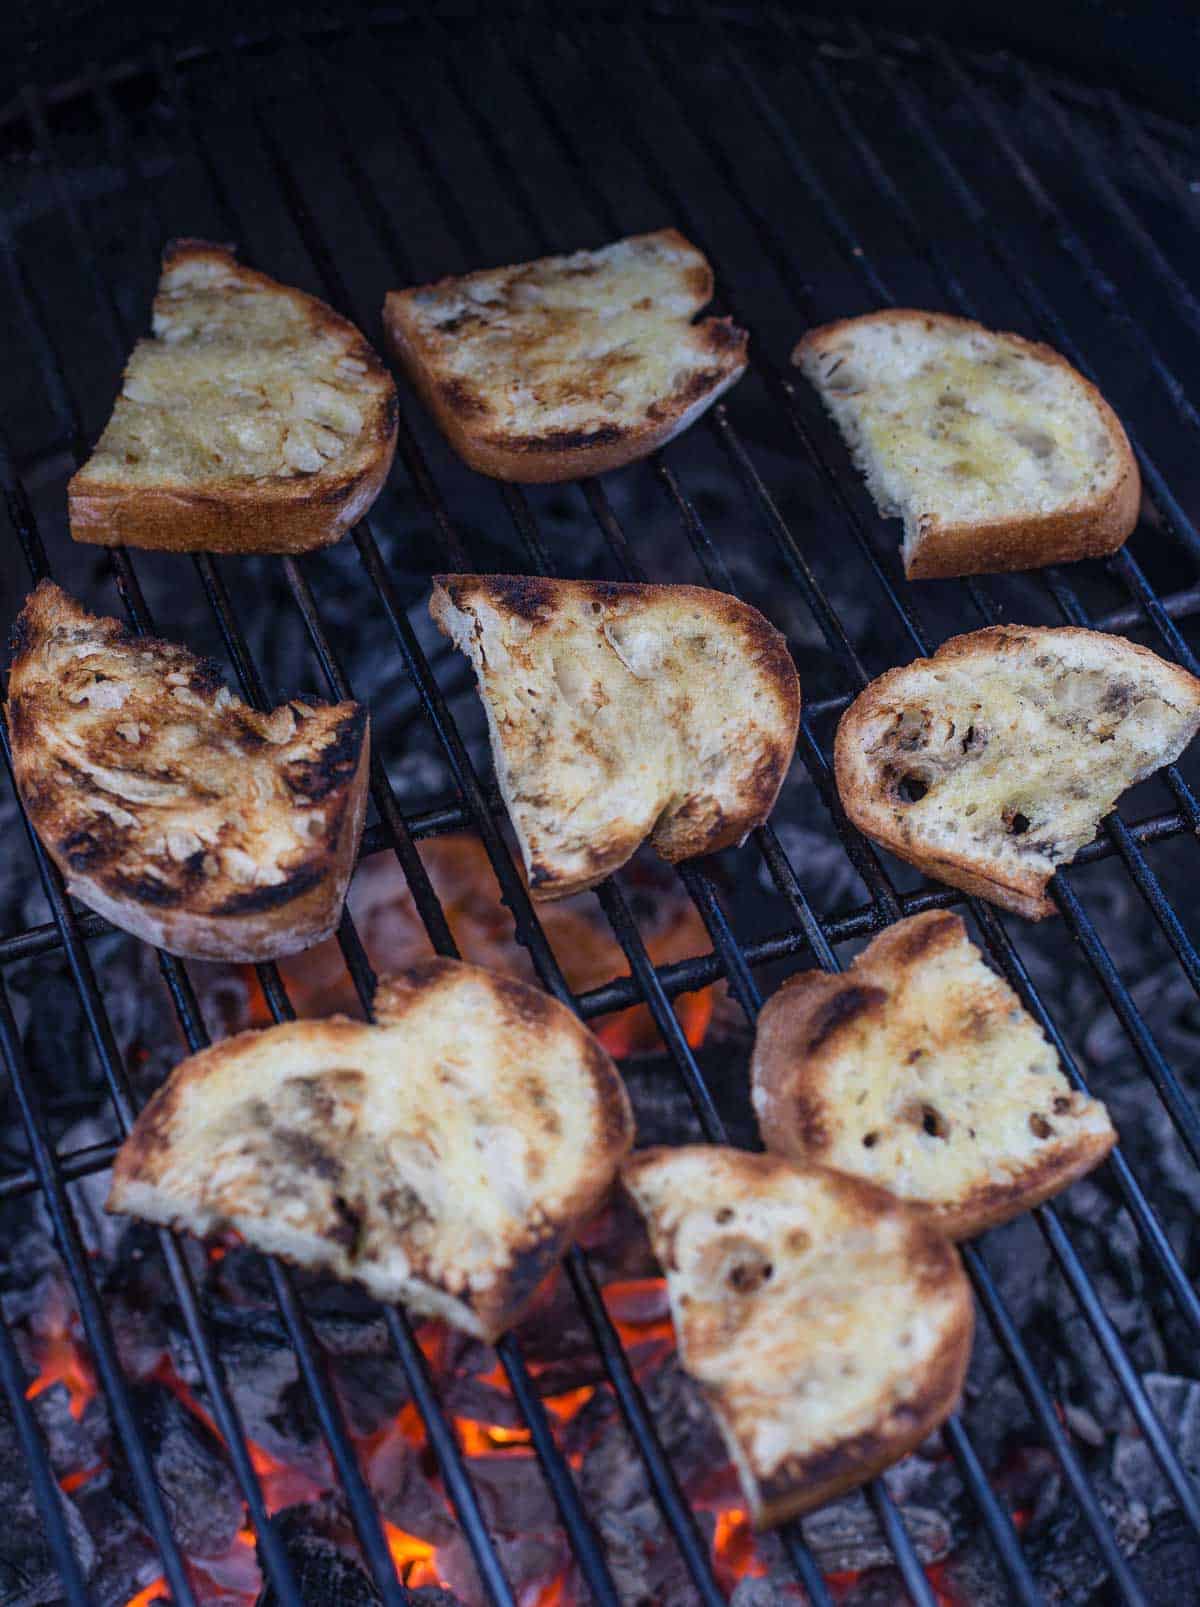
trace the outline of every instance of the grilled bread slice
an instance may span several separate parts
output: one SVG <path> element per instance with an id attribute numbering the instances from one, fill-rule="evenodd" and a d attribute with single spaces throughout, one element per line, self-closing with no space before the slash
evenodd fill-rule
<path id="1" fill-rule="evenodd" d="M 117 620 L 92 616 L 55 585 L 44 580 L 29 597 L 14 629 L 8 707 L 16 784 L 33 825 L 72 893 L 118 926 L 173 953 L 210 960 L 257 962 L 296 952 L 325 938 L 337 926 L 362 827 L 369 751 L 367 711 L 355 702 L 325 705 L 293 701 L 263 715 L 244 704 L 223 685 L 216 666 L 169 642 L 132 636 Z"/>
<path id="2" fill-rule="evenodd" d="M 924 1213 L 953 1238 L 971 1236 L 1035 1206 L 1099 1164 L 1117 1140 L 1103 1104 L 1070 1087 L 1053 1049 L 1010 987 L 987 967 L 957 915 L 933 911 L 899 921 L 877 936 L 843 976 L 812 972 L 792 978 L 772 996 L 759 1016 L 752 1065 L 753 1101 L 766 1147 L 799 1162 L 819 1164 L 881 1186 Z"/>
<path id="3" fill-rule="evenodd" d="M 169 244 L 153 309 L 153 337 L 138 342 L 128 362 L 114 410 L 90 460 L 72 478 L 68 490 L 71 533 L 78 541 L 182 551 L 295 553 L 334 543 L 368 510 L 385 481 L 394 453 L 398 414 L 392 377 L 357 329 L 315 298 L 238 264 L 230 247 L 186 238 Z"/>
<path id="4" fill-rule="evenodd" d="M 1137 522 L 1140 494 L 1139 471 L 1121 423 L 1095 387 L 1051 348 L 956 317 L 909 310 L 891 310 L 826 325 L 806 333 L 792 354 L 837 423 L 883 516 L 902 517 L 904 570 L 912 578 L 948 577 L 1011 570 L 1110 554 L 1122 545 Z"/>
<path id="5" fill-rule="evenodd" d="M 1042 628 L 1012 625 L 989 628 L 950 639 L 930 658 L 890 671 L 868 686 L 842 716 L 835 745 L 836 782 L 843 806 L 855 825 L 895 854 L 935 877 L 1035 920 L 1056 909 L 1046 889 L 1050 876 L 1091 840 L 1123 791 L 1178 757 L 1200 727 L 1200 680 L 1123 638 L 1078 628 Z"/>
<path id="6" fill-rule="evenodd" d="M 672 228 L 587 251 L 469 274 L 387 295 L 383 316 L 391 349 L 457 453 L 478 471 L 505 480 L 553 482 L 600 473 L 645 456 L 683 431 L 742 376 L 748 336 L 725 318 L 695 319 L 713 294 L 713 275 L 705 256 Z"/>
<path id="7" fill-rule="evenodd" d="M 442 630 L 473 662 L 489 722 L 496 775 L 524 856 L 532 896 L 555 899 L 594 885 L 627 861 L 646 837 L 667 860 L 683 860 L 737 843 L 767 817 L 793 752 L 801 706 L 798 680 L 784 640 L 757 611 L 726 594 L 699 588 L 466 575 L 437 577 L 429 609 Z"/>
<path id="8" fill-rule="evenodd" d="M 238 1034 L 182 1062 L 146 1106 L 116 1160 L 108 1209 L 204 1234 L 233 1228 L 251 1245 L 337 1278 L 358 1280 L 379 1300 L 400 1302 L 491 1342 L 519 1319 L 539 1284 L 607 1193 L 633 1139 L 633 1120 L 623 1085 L 608 1055 L 569 1010 L 539 990 L 456 960 L 432 959 L 379 981 L 373 1025 L 337 1016 Z"/>
<path id="9" fill-rule="evenodd" d="M 681 1362 L 703 1389 L 737 1467 L 754 1526 L 763 1529 L 810 1510 L 872 1477 L 910 1451 L 954 1410 L 972 1345 L 973 1313 L 969 1287 L 953 1246 L 932 1225 L 876 1187 L 817 1168 L 799 1170 L 781 1157 L 697 1146 L 640 1151 L 623 1167 L 623 1181 L 647 1221 L 653 1248 L 665 1274 Z"/>

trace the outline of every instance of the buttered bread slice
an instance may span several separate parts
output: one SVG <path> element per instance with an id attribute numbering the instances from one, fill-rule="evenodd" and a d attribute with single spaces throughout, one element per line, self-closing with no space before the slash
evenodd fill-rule
<path id="1" fill-rule="evenodd" d="M 1071 1087 L 1049 1042 L 1008 985 L 987 967 L 956 914 L 930 911 L 898 922 L 877 936 L 844 975 L 809 972 L 790 979 L 768 1000 L 759 1017 L 752 1066 L 753 1102 L 767 1148 L 802 1163 L 820 1164 L 884 1187 L 922 1212 L 955 1238 L 974 1235 L 1042 1202 L 1097 1165 L 1117 1141 L 1104 1105 Z"/>
<path id="2" fill-rule="evenodd" d="M 671 862 L 709 853 L 739 842 L 769 815 L 791 758 L 799 721 L 800 688 L 785 640 L 756 610 L 726 594 L 695 587 L 600 583 L 513 576 L 437 576 L 429 610 L 440 627 L 472 661 L 488 717 L 496 775 L 523 854 L 532 896 L 554 899 L 593 886 L 628 860 L 645 839 Z"/>
<path id="3" fill-rule="evenodd" d="M 379 981 L 372 1025 L 336 1016 L 242 1033 L 183 1061 L 146 1106 L 116 1159 L 108 1209 L 202 1234 L 234 1229 L 251 1245 L 319 1272 L 361 1283 L 381 1301 L 398 1301 L 490 1342 L 519 1320 L 539 1284 L 607 1193 L 634 1136 L 631 1110 L 617 1071 L 592 1034 L 568 1009 L 537 989 L 457 961 L 434 959 Z"/>
<path id="4" fill-rule="evenodd" d="M 113 413 L 92 455 L 67 488 L 71 531 L 75 540 L 181 551 L 296 553 L 335 542 L 368 510 L 386 478 L 394 453 L 398 414 L 392 377 L 358 330 L 321 301 L 238 264 L 230 247 L 186 238 L 168 245 L 153 310 L 153 336 L 137 343 L 127 365 Z"/>
<path id="5" fill-rule="evenodd" d="M 725 318 L 696 319 L 713 295 L 713 274 L 703 254 L 672 228 L 588 250 L 456 277 L 387 295 L 383 316 L 391 349 L 457 453 L 474 469 L 504 480 L 551 482 L 600 473 L 642 457 L 682 432 L 743 374 L 748 336 Z"/>
<path id="6" fill-rule="evenodd" d="M 970 1289 L 954 1248 L 932 1225 L 879 1189 L 830 1171 L 796 1168 L 782 1157 L 699 1146 L 641 1151 L 623 1167 L 622 1179 L 646 1220 L 655 1253 L 665 1273 L 681 1363 L 701 1386 L 729 1448 L 756 1528 L 765 1528 L 812 1509 L 873 1477 L 919 1444 L 952 1411 L 962 1388 L 974 1328 Z"/>
<path id="7" fill-rule="evenodd" d="M 904 570 L 912 578 L 948 577 L 1019 569 L 1110 554 L 1122 545 L 1136 524 L 1140 498 L 1140 474 L 1121 423 L 1095 387 L 1051 348 L 956 317 L 910 310 L 889 310 L 816 328 L 804 336 L 792 354 L 837 423 L 883 516 L 902 517 Z"/>
<path id="8" fill-rule="evenodd" d="M 841 802 L 853 823 L 883 846 L 932 876 L 1036 920 L 1055 911 L 1046 884 L 1092 838 L 1125 789 L 1178 758 L 1200 726 L 1200 680 L 1142 647 L 1109 634 L 1081 629 L 1005 625 L 957 636 L 930 657 L 888 672 L 865 689 L 840 719 L 835 747 L 835 774 Z"/>
<path id="9" fill-rule="evenodd" d="M 15 625 L 7 707 L 17 787 L 30 820 L 74 896 L 127 931 L 176 954 L 211 960 L 258 962 L 301 951 L 329 935 L 338 923 L 359 840 L 365 804 L 369 745 L 367 711 L 358 704 L 285 703 L 267 715 L 250 708 L 223 686 L 217 667 L 174 643 L 134 636 L 115 619 L 93 616 L 51 582 L 43 581 L 29 597 Z"/>

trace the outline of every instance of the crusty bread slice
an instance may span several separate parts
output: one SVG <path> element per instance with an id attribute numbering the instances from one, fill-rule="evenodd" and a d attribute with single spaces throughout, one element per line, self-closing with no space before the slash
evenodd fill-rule
<path id="1" fill-rule="evenodd" d="M 93 616 L 51 582 L 43 581 L 28 598 L 13 633 L 8 709 L 16 781 L 29 818 L 74 895 L 122 928 L 173 953 L 204 959 L 255 962 L 297 952 L 327 937 L 338 923 L 360 836 L 365 804 L 369 746 L 367 710 L 353 702 L 330 705 L 292 701 L 265 715 L 245 705 L 222 684 L 217 666 L 170 642 L 133 636 L 115 619 Z"/>
<path id="2" fill-rule="evenodd" d="M 594 885 L 627 861 L 646 838 L 669 861 L 691 858 L 739 842 L 769 815 L 791 758 L 799 721 L 800 686 L 784 639 L 756 610 L 724 593 L 687 586 L 634 585 L 507 576 L 437 576 L 429 610 L 443 631 L 473 662 L 489 722 L 496 773 L 524 858 L 532 896 L 555 899 Z"/>
<path id="3" fill-rule="evenodd" d="M 888 672 L 865 688 L 841 719 L 835 745 L 836 781 L 847 816 L 866 834 L 928 874 L 1035 920 L 1055 912 L 1046 886 L 1053 872 L 1095 837 L 1101 821 L 1126 789 L 1177 758 L 1200 727 L 1200 679 L 1121 637 L 1083 629 L 1007 625 L 951 638 L 931 657 Z"/>
<path id="4" fill-rule="evenodd" d="M 471 467 L 499 479 L 551 483 L 599 473 L 643 457 L 683 431 L 741 376 L 746 366 L 747 335 L 725 318 L 696 319 L 713 295 L 713 276 L 706 258 L 675 229 L 664 229 L 599 248 L 471 274 L 388 294 L 383 315 L 391 350 L 454 448 Z"/>
<path id="5" fill-rule="evenodd" d="M 250 1244 L 311 1269 L 359 1281 L 381 1301 L 399 1301 L 491 1342 L 516 1322 L 583 1222 L 601 1204 L 633 1139 L 633 1116 L 618 1072 L 592 1034 L 567 1008 L 537 989 L 456 960 L 432 959 L 379 981 L 373 1025 L 336 1016 L 241 1033 L 183 1061 L 146 1106 L 115 1162 L 109 1209 L 204 1234 L 233 1228 Z"/>
<path id="6" fill-rule="evenodd" d="M 1014 570 L 1110 554 L 1120 547 L 1136 525 L 1140 498 L 1140 474 L 1121 423 L 1095 387 L 1053 349 L 964 319 L 913 310 L 890 310 L 811 329 L 792 354 L 840 428 L 882 515 L 902 517 L 904 570 L 911 578 L 935 578 Z"/>
<path id="7" fill-rule="evenodd" d="M 1050 1043 L 1009 986 L 988 968 L 955 914 L 933 911 L 899 921 L 878 935 L 844 975 L 810 972 L 791 978 L 768 1000 L 759 1017 L 752 1063 L 753 1101 L 766 1147 L 799 1162 L 823 1165 L 878 1185 L 925 1213 L 953 1237 L 968 1237 L 1032 1208 L 1096 1166 L 1117 1140 L 1103 1104 L 1070 1087 Z"/>
<path id="8" fill-rule="evenodd" d="M 186 238 L 168 245 L 153 310 L 153 337 L 136 343 L 111 417 L 89 461 L 73 476 L 68 489 L 71 534 L 78 541 L 182 551 L 295 553 L 334 543 L 368 510 L 386 479 L 394 453 L 398 414 L 392 377 L 358 330 L 322 302 L 237 263 L 231 247 Z"/>
<path id="9" fill-rule="evenodd" d="M 705 1146 L 640 1151 L 623 1167 L 622 1179 L 647 1221 L 654 1250 L 665 1274 L 681 1362 L 705 1392 L 737 1468 L 753 1523 L 761 1530 L 816 1507 L 869 1479 L 913 1449 L 954 1410 L 970 1353 L 974 1314 L 967 1280 L 952 1245 L 926 1221 L 881 1190 L 823 1169 L 799 1169 L 780 1157 Z"/>

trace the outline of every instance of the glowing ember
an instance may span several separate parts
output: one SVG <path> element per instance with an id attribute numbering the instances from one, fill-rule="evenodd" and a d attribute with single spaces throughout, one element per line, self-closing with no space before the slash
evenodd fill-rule
<path id="1" fill-rule="evenodd" d="M 164 1576 L 159 1576 L 150 1585 L 128 1600 L 124 1607 L 149 1607 L 149 1603 L 170 1600 Z"/>
<path id="2" fill-rule="evenodd" d="M 385 1520 L 383 1525 L 385 1536 L 391 1556 L 401 1579 L 408 1586 L 435 1585 L 440 1583 L 436 1565 L 436 1548 L 431 1544 L 414 1536 Z"/>
<path id="3" fill-rule="evenodd" d="M 766 1576 L 767 1568 L 757 1554 L 754 1534 L 745 1509 L 729 1508 L 718 1513 L 713 1541 L 714 1563 L 721 1586 L 728 1590 L 741 1578 Z"/>
<path id="4" fill-rule="evenodd" d="M 82 1418 L 87 1405 L 97 1392 L 95 1377 L 86 1354 L 68 1326 L 51 1330 L 42 1340 L 38 1356 L 39 1374 L 26 1390 L 26 1399 L 33 1399 L 56 1383 L 63 1383 L 68 1391 L 70 1415 L 77 1420 Z"/>

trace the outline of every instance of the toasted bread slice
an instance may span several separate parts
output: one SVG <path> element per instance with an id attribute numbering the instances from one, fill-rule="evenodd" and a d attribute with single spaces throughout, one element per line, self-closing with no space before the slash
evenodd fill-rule
<path id="1" fill-rule="evenodd" d="M 913 578 L 949 577 L 1020 569 L 1110 554 L 1122 545 L 1138 521 L 1140 473 L 1121 423 L 1095 387 L 1051 348 L 950 315 L 906 310 L 889 310 L 816 328 L 804 336 L 792 354 L 840 428 L 882 515 L 902 517 L 905 573 Z"/>
<path id="2" fill-rule="evenodd" d="M 900 921 L 877 936 L 843 976 L 812 971 L 792 978 L 770 998 L 759 1016 L 752 1065 L 753 1102 L 767 1148 L 802 1163 L 823 1165 L 886 1188 L 956 1238 L 976 1234 L 1037 1205 L 1095 1167 L 1117 1140 L 1103 1104 L 1072 1088 L 1059 1066 L 1056 1053 L 1011 988 L 988 968 L 956 914 L 932 911 Z"/>
<path id="3" fill-rule="evenodd" d="M 695 319 L 713 294 L 713 275 L 705 256 L 672 228 L 591 250 L 478 272 L 388 294 L 383 312 L 390 348 L 457 453 L 478 471 L 505 480 L 549 483 L 598 474 L 645 456 L 683 431 L 741 376 L 746 366 L 747 335 L 725 318 Z"/>
<path id="4" fill-rule="evenodd" d="M 1200 727 L 1200 679 L 1117 636 L 1078 628 L 992 627 L 950 639 L 931 657 L 888 672 L 867 687 L 841 717 L 835 745 L 836 784 L 848 816 L 863 832 L 933 877 L 1036 920 L 1055 911 L 1046 886 L 1053 872 L 1095 837 L 1100 823 L 1126 789 L 1177 758 Z"/>
<path id="5" fill-rule="evenodd" d="M 617 1070 L 591 1033 L 570 1011 L 538 989 L 461 962 L 434 958 L 379 981 L 373 1025 L 337 1016 L 242 1033 L 183 1061 L 144 1109 L 116 1160 L 108 1209 L 204 1234 L 233 1228 L 255 1247 L 341 1279 L 356 1279 L 381 1301 L 399 1301 L 491 1342 L 519 1319 L 544 1276 L 564 1254 L 576 1230 L 603 1200 L 633 1139 L 633 1117 Z"/>
<path id="6" fill-rule="evenodd" d="M 68 489 L 71 534 L 77 541 L 181 551 L 296 553 L 334 543 L 368 510 L 386 479 L 394 453 L 398 414 L 392 377 L 358 330 L 322 302 L 238 264 L 231 247 L 186 238 L 169 244 L 153 309 L 153 337 L 136 343 L 111 417 L 89 461 L 73 476 Z"/>
<path id="7" fill-rule="evenodd" d="M 133 636 L 115 619 L 93 616 L 51 582 L 43 581 L 29 597 L 14 628 L 8 711 L 17 786 L 32 823 L 72 894 L 125 930 L 176 954 L 211 960 L 258 962 L 297 952 L 327 937 L 338 923 L 364 819 L 369 747 L 367 710 L 354 702 L 326 705 L 293 701 L 263 715 L 244 704 L 222 684 L 217 667 L 174 643 Z"/>
<path id="8" fill-rule="evenodd" d="M 626 862 L 647 837 L 662 856 L 675 862 L 741 842 L 770 813 L 791 757 L 799 724 L 799 683 L 783 637 L 756 610 L 724 593 L 686 586 L 632 585 L 506 576 L 437 576 L 429 610 L 442 630 L 473 662 L 488 717 L 496 773 L 524 858 L 532 896 L 555 899 L 594 885 Z"/>
<path id="9" fill-rule="evenodd" d="M 876 1187 L 819 1168 L 799 1169 L 780 1157 L 705 1146 L 640 1151 L 623 1167 L 622 1178 L 647 1222 L 654 1251 L 665 1273 L 681 1363 L 703 1388 L 738 1471 L 755 1528 L 767 1528 L 822 1504 L 869 1479 L 913 1449 L 950 1414 L 960 1393 L 971 1346 L 973 1311 L 968 1283 L 952 1245 L 932 1225 Z"/>

